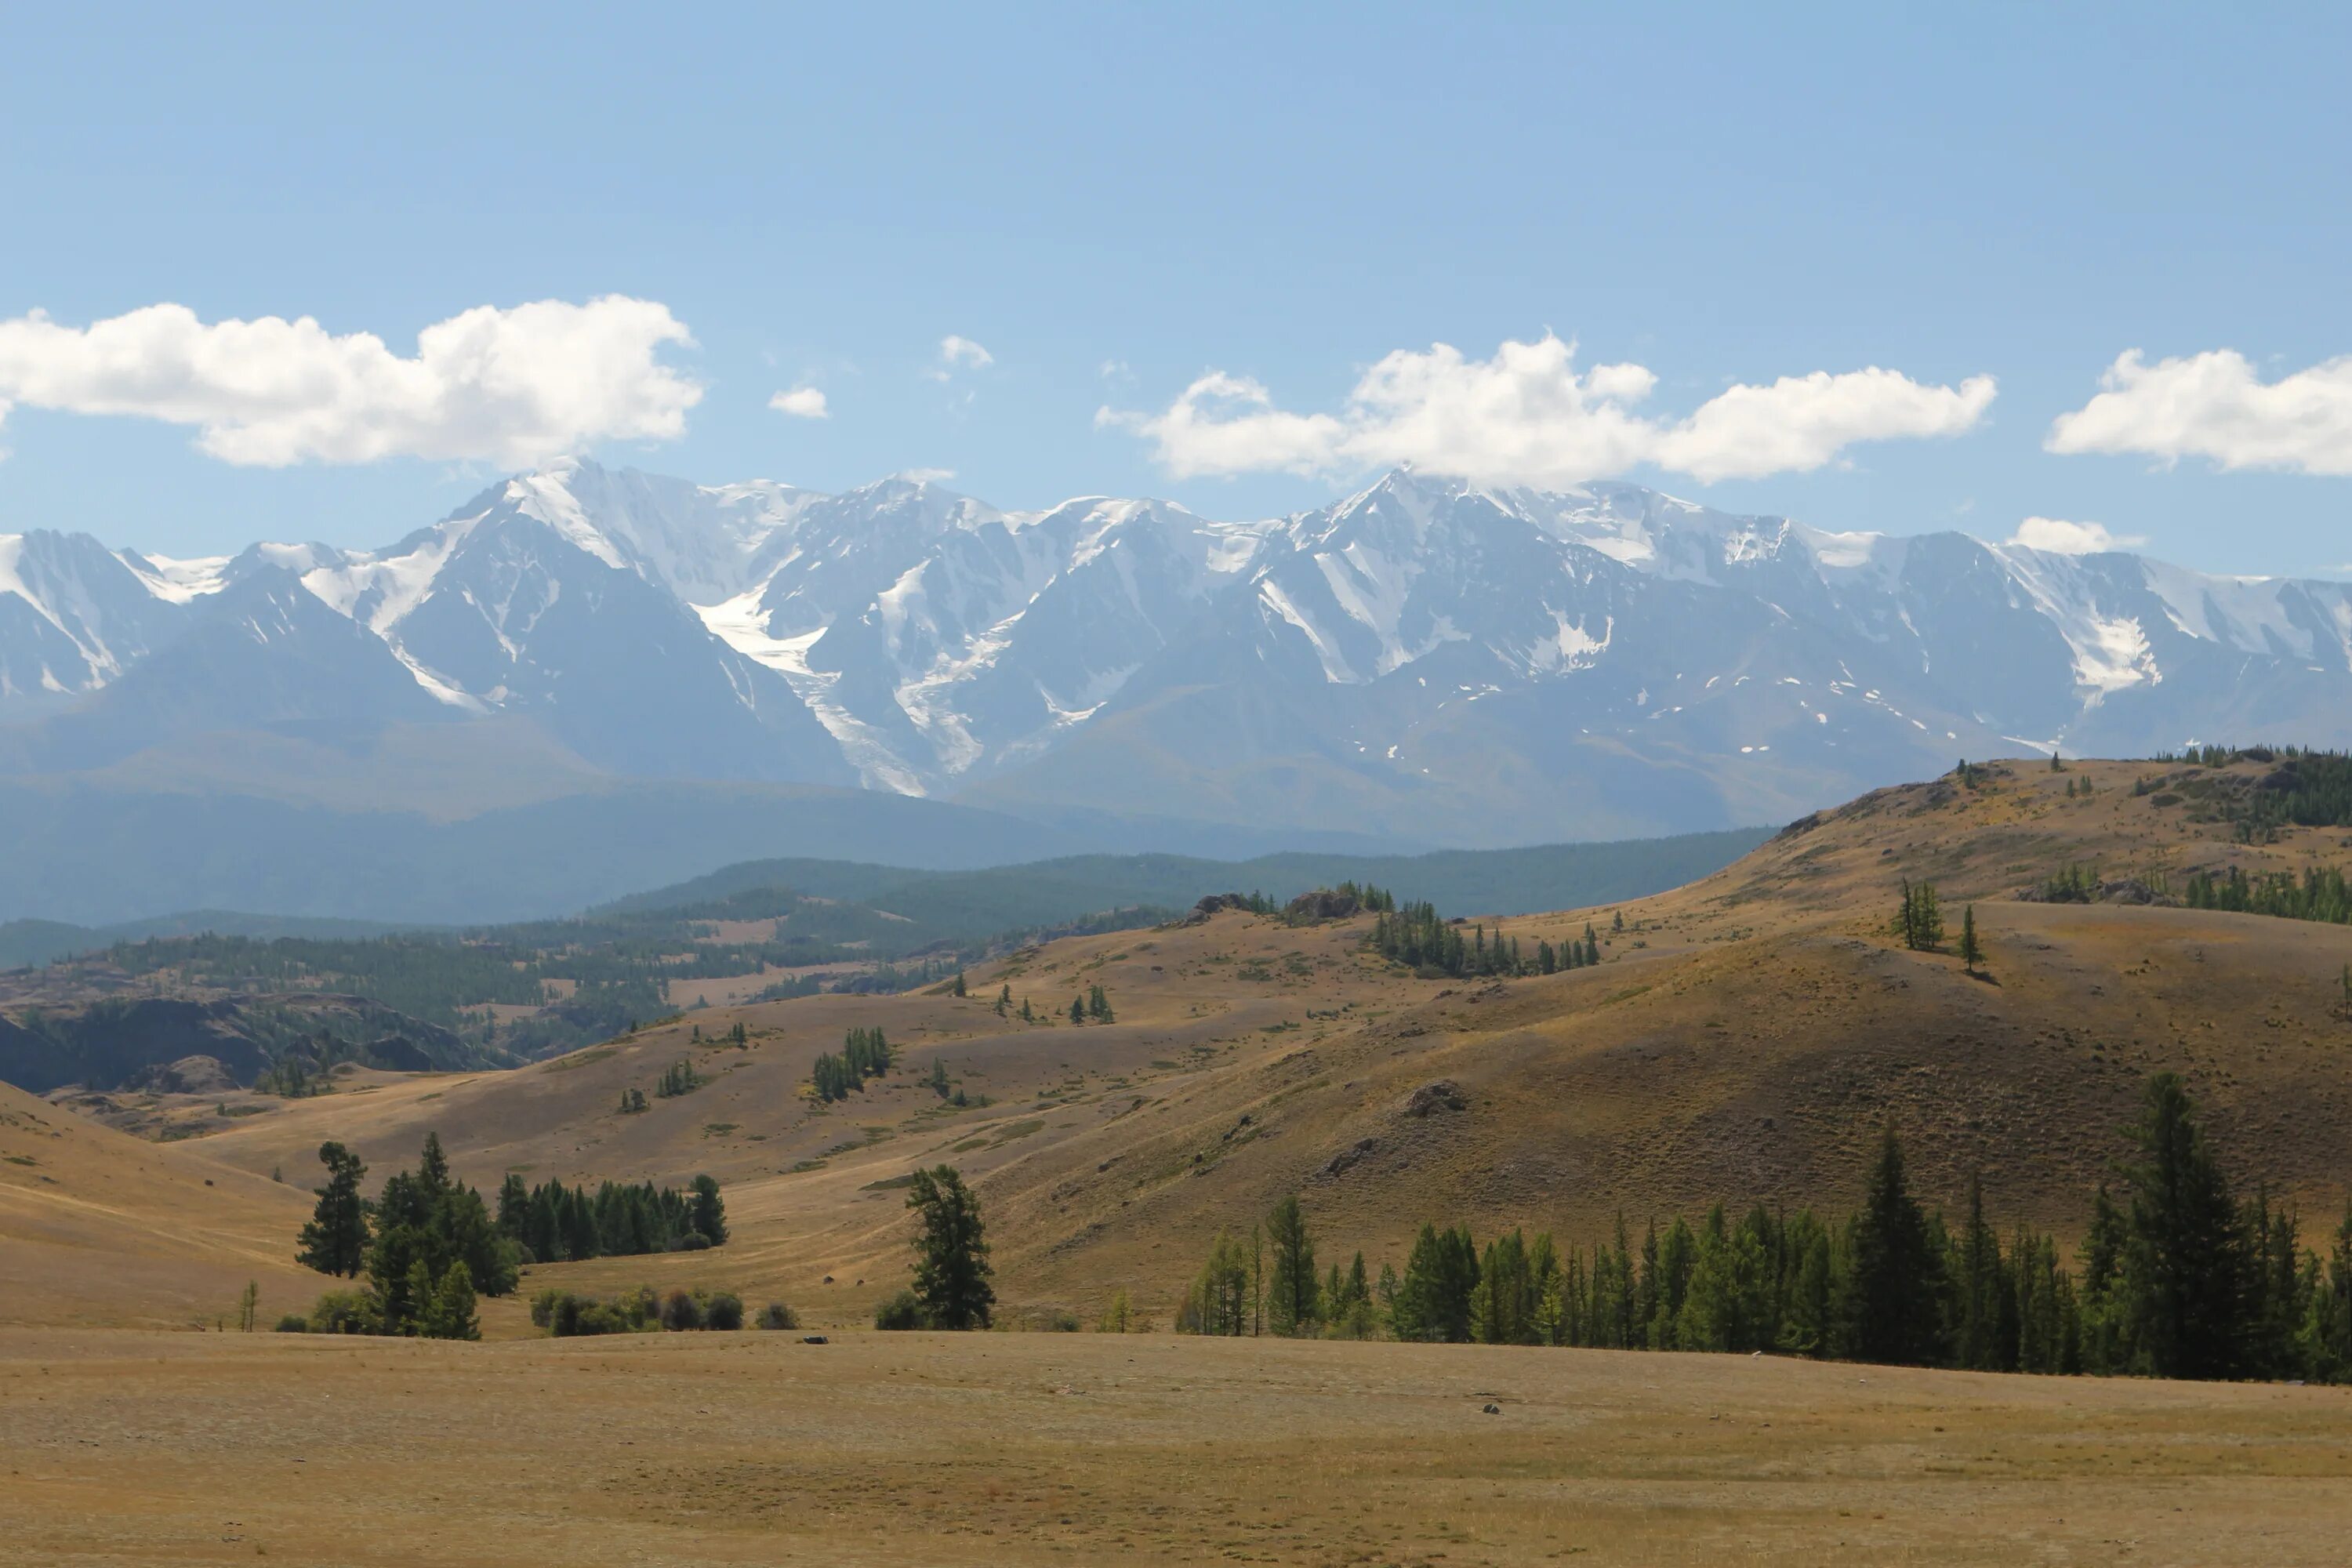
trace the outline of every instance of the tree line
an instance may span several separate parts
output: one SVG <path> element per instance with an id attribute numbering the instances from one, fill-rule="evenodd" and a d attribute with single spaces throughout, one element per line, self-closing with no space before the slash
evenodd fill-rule
<path id="1" fill-rule="evenodd" d="M 1416 902 L 1396 906 L 1391 899 L 1389 909 L 1376 915 L 1370 944 L 1382 958 L 1427 976 L 1473 977 L 1549 974 L 1600 963 L 1598 935 L 1589 921 L 1581 937 L 1571 937 L 1556 948 L 1546 939 L 1529 952 L 1518 938 L 1496 931 L 1491 940 L 1483 922 L 1468 929 L 1441 917 L 1433 903 Z"/>
<path id="2" fill-rule="evenodd" d="M 1958 1224 L 1913 1195 L 1896 1131 L 1885 1132 L 1860 1209 L 1843 1215 L 1787 1215 L 1759 1206 L 1735 1219 L 1720 1204 L 1696 1224 L 1681 1216 L 1633 1241 L 1621 1218 L 1613 1237 L 1581 1251 L 1517 1231 L 1478 1244 L 1467 1227 L 1423 1225 L 1401 1276 L 1388 1264 L 1370 1280 L 1362 1255 L 1318 1277 L 1313 1237 L 1297 1198 L 1286 1198 L 1247 1240 L 1222 1232 L 1176 1312 L 1180 1331 L 1750 1352 L 2006 1372 L 2352 1381 L 2352 1210 L 2330 1236 L 2326 1256 L 2303 1244 L 2294 1211 L 2261 1193 L 2238 1200 L 2177 1076 L 2150 1079 L 2116 1192 L 2101 1185 L 2071 1266 L 2052 1236 L 2020 1226 L 2004 1236 L 1987 1219 L 1978 1183 Z"/>
<path id="3" fill-rule="evenodd" d="M 522 1263 L 723 1243 L 727 1231 L 717 1182 L 698 1175 L 689 1194 L 604 1184 L 593 1204 L 583 1190 L 551 1183 L 527 1192 L 519 1175 L 509 1173 L 501 1188 L 495 1218 L 477 1190 L 454 1178 L 437 1133 L 427 1132 L 416 1170 L 395 1173 L 373 1202 L 362 1194 L 366 1166 L 341 1142 L 326 1142 L 318 1153 L 328 1175 L 297 1244 L 297 1261 L 326 1275 L 366 1280 L 360 1289 L 328 1292 L 307 1319 L 292 1315 L 279 1322 L 280 1330 L 455 1339 L 478 1339 L 477 1299 L 512 1292 Z"/>
<path id="4" fill-rule="evenodd" d="M 633 1184 L 603 1182 L 592 1196 L 584 1185 L 567 1188 L 558 1180 L 528 1188 L 520 1174 L 509 1173 L 499 1193 L 495 1224 L 499 1234 L 518 1244 L 523 1262 L 580 1261 L 596 1258 L 701 1249 L 724 1244 L 729 1236 L 719 1184 L 707 1173 L 696 1176 L 685 1191 L 644 1183 Z"/>

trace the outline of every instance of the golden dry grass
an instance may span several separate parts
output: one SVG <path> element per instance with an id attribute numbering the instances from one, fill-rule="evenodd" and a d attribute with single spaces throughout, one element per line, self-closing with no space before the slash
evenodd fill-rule
<path id="1" fill-rule="evenodd" d="M 1717 1357 L 1096 1335 L 851 1335 L 822 1348 L 758 1332 L 476 1345 L 43 1331 L 0 1331 L 0 1529 L 11 1564 L 295 1563 L 348 1564 L 1058 1563 L 1780 1564 L 2338 1564 L 2352 1513 L 2352 1395 L 2339 1390 L 1990 1377 Z"/>
<path id="2" fill-rule="evenodd" d="M 1636 904 L 1506 922 L 1523 941 L 1607 932 L 1600 967 L 1506 984 L 1414 980 L 1366 956 L 1361 922 L 1302 929 L 1234 914 L 1202 925 L 1068 940 L 971 973 L 971 995 L 838 996 L 709 1011 L 517 1072 L 422 1077 L 356 1073 L 328 1097 L 293 1103 L 233 1095 L 224 1122 L 212 1098 L 132 1109 L 131 1121 L 207 1133 L 177 1147 L 308 1187 L 323 1138 L 352 1142 L 382 1175 L 436 1128 L 466 1179 L 683 1180 L 705 1169 L 725 1182 L 737 1239 L 718 1253 L 540 1268 L 531 1286 L 706 1285 L 791 1302 L 822 1323 L 857 1322 L 903 1271 L 906 1221 L 893 1180 L 919 1163 L 953 1162 L 978 1184 L 991 1221 L 1003 1292 L 1014 1308 L 1095 1314 L 1120 1289 L 1161 1317 L 1220 1226 L 1245 1226 L 1286 1191 L 1303 1194 L 1324 1255 L 1399 1263 L 1423 1219 L 1551 1229 L 1572 1243 L 1715 1202 L 1848 1206 L 1880 1126 L 1896 1119 L 1927 1194 L 1952 1204 L 1981 1170 L 1992 1214 L 2074 1233 L 2152 1070 L 2184 1072 L 2241 1179 L 2295 1200 L 2315 1225 L 2341 1208 L 2352 1141 L 2352 1023 L 2337 1012 L 2337 975 L 2352 956 L 2352 929 L 2162 908 L 2019 903 L 2014 890 L 2071 861 L 2095 861 L 2109 876 L 2352 861 L 2343 832 L 2291 831 L 2275 846 L 2233 845 L 2225 827 L 2130 790 L 2140 764 L 2080 763 L 2063 776 L 2016 763 L 1974 793 L 1935 784 L 1878 793 L 1780 838 L 1715 878 Z M 1903 952 L 1886 928 L 1901 877 L 1937 880 L 1953 917 L 1972 899 L 1991 952 L 1990 979 L 1969 979 L 1951 956 Z M 855 1025 L 881 1025 L 901 1049 L 902 1070 L 832 1109 L 803 1098 L 811 1061 Z M 683 1056 L 710 1080 L 700 1091 L 623 1117 L 617 1100 Z M 1074 1029 L 1061 1013 L 1091 983 L 1109 988 L 1119 1022 Z M 1461 1087 L 1466 1110 L 1416 1118 L 1403 1109 L 1418 1088 L 1443 1079 Z M 940 1058 L 984 1107 L 947 1108 L 917 1081 Z M 990 1005 L 1004 984 L 1049 1016 L 1026 1026 Z M 488 1307 L 492 1332 L 528 1332 L 516 1304 Z M 752 1037 L 741 1052 L 716 1040 L 740 1018 Z"/>

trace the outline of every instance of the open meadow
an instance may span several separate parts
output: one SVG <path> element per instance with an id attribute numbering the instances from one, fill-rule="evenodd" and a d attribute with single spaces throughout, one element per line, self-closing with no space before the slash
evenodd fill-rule
<path id="1" fill-rule="evenodd" d="M 839 1335 L 821 1347 L 776 1332 L 485 1344 L 19 1329 L 0 1333 L 0 1536 L 21 1568 L 109 1563 L 519 1564 L 977 1563 L 1677 1564 L 2339 1564 L 2352 1520 L 2352 1390 L 2009 1377 L 1691 1355 L 1080 1334 Z"/>

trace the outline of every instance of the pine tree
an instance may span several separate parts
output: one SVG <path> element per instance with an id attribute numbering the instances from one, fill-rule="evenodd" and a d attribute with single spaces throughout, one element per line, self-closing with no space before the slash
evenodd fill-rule
<path id="1" fill-rule="evenodd" d="M 952 993 L 955 997 L 961 998 L 966 997 L 968 994 L 965 971 L 960 966 L 954 973 Z"/>
<path id="2" fill-rule="evenodd" d="M 1268 1293 L 1267 1325 L 1276 1335 L 1293 1337 L 1313 1333 L 1321 1315 L 1312 1238 L 1297 1197 L 1289 1194 L 1278 1202 L 1266 1221 L 1265 1232 L 1272 1249 L 1272 1269 Z"/>
<path id="3" fill-rule="evenodd" d="M 476 1295 L 469 1274 L 462 1264 L 453 1262 L 444 1273 L 438 1285 L 431 1289 L 418 1318 L 416 1331 L 419 1337 L 472 1342 L 480 1338 L 476 1311 Z M 419 1258 L 411 1278 L 411 1292 L 415 1292 L 425 1264 Z"/>
<path id="4" fill-rule="evenodd" d="M 1069 1009 L 1069 1020 L 1074 1025 L 1083 1025 L 1085 1021 L 1085 1007 L 1081 999 L 1074 997 Z"/>
<path id="5" fill-rule="evenodd" d="M 2195 1121 L 2192 1104 L 2179 1076 L 2163 1072 L 2151 1080 L 2134 1136 L 2141 1157 L 2125 1170 L 2131 1197 L 2121 1272 L 2136 1367 L 2156 1376 L 2203 1378 L 2233 1376 L 2241 1365 L 2245 1313 L 2244 1246 L 2228 1185 Z"/>
<path id="6" fill-rule="evenodd" d="M 1978 935 L 1972 903 L 1964 907 L 1964 916 L 1959 945 L 1959 952 L 1966 973 L 1973 976 L 1984 961 L 1984 953 Z"/>
<path id="7" fill-rule="evenodd" d="M 367 1168 L 340 1142 L 329 1142 L 321 1145 L 318 1155 L 329 1172 L 327 1184 L 315 1190 L 319 1199 L 312 1219 L 302 1228 L 298 1246 L 298 1262 L 320 1272 L 341 1277 L 357 1277 L 364 1264 L 370 1239 L 367 1208 L 359 1188 Z"/>
<path id="8" fill-rule="evenodd" d="M 694 1233 L 703 1237 L 713 1247 L 723 1245 L 730 1238 L 719 1182 L 706 1173 L 697 1175 L 689 1185 L 693 1195 L 689 1222 Z"/>
<path id="9" fill-rule="evenodd" d="M 915 1173 L 906 1206 L 919 1214 L 920 1229 L 915 1243 L 914 1292 L 930 1326 L 959 1331 L 989 1327 L 995 1296 L 990 1281 L 992 1270 L 976 1198 L 955 1169 L 945 1164 Z"/>
<path id="10" fill-rule="evenodd" d="M 1841 1314 L 1843 1348 L 1855 1359 L 1902 1364 L 1929 1364 L 1938 1358 L 1940 1335 L 1937 1300 L 1940 1282 L 1939 1260 L 1925 1214 L 1908 1193 L 1900 1143 L 1891 1124 L 1885 1132 L 1862 1211 L 1852 1221 L 1851 1267 Z"/>

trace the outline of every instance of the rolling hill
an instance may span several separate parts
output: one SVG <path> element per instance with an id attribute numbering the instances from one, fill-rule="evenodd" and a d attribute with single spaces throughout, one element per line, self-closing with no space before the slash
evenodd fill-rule
<path id="1" fill-rule="evenodd" d="M 2326 1220 L 2343 1205 L 2352 1128 L 2352 1024 L 2340 1008 L 2352 927 L 2126 900 L 2178 894 L 2196 874 L 2352 863 L 2346 828 L 2276 823 L 2262 804 L 2275 764 L 2249 758 L 2222 764 L 2009 763 L 1874 794 L 1795 825 L 1734 866 L 1684 889 L 1609 907 L 1488 922 L 1528 944 L 1599 929 L 1599 965 L 1520 980 L 1416 978 L 1370 955 L 1362 919 L 1297 927 L 1247 914 L 1057 942 L 971 973 L 971 995 L 827 996 L 705 1013 L 511 1072 L 426 1076 L 349 1072 L 329 1096 L 261 1106 L 193 1146 L 249 1172 L 303 1171 L 322 1137 L 351 1141 L 381 1176 L 437 1129 L 466 1179 L 679 1179 L 708 1170 L 726 1183 L 736 1240 L 711 1254 L 539 1267 L 540 1282 L 720 1283 L 853 1321 L 904 1268 L 898 1181 L 912 1165 L 950 1160 L 979 1183 L 1008 1302 L 1089 1312 L 1118 1288 L 1162 1311 L 1218 1227 L 1251 1225 L 1282 1194 L 1301 1193 L 1325 1252 L 1396 1261 L 1423 1219 L 1549 1228 L 1579 1242 L 1708 1203 L 1850 1205 L 1865 1152 L 1890 1117 L 1903 1128 L 1919 1187 L 1948 1205 L 1981 1172 L 1991 1214 L 2074 1233 L 2152 1070 L 2185 1073 L 2235 1174 Z M 1986 977 L 1969 977 L 1951 954 L 1905 951 L 1889 931 L 1902 879 L 1937 882 L 1952 915 L 1972 901 L 1990 952 Z M 803 1096 L 813 1061 L 853 1026 L 882 1026 L 898 1050 L 898 1070 L 832 1108 Z M 2086 905 L 2020 899 L 2055 873 L 2095 862 L 2114 894 Z M 625 1115 L 619 1099 L 685 1058 L 703 1086 Z M 1069 997 L 1104 984 L 1118 1021 L 1073 1027 Z M 919 1082 L 938 1060 L 969 1102 L 959 1109 Z M 520 1307 L 503 1303 L 492 1325 L 514 1332 Z M 1011 987 L 1016 1016 L 994 1013 L 999 987 Z M 740 1020 L 745 1047 L 718 1038 Z"/>

